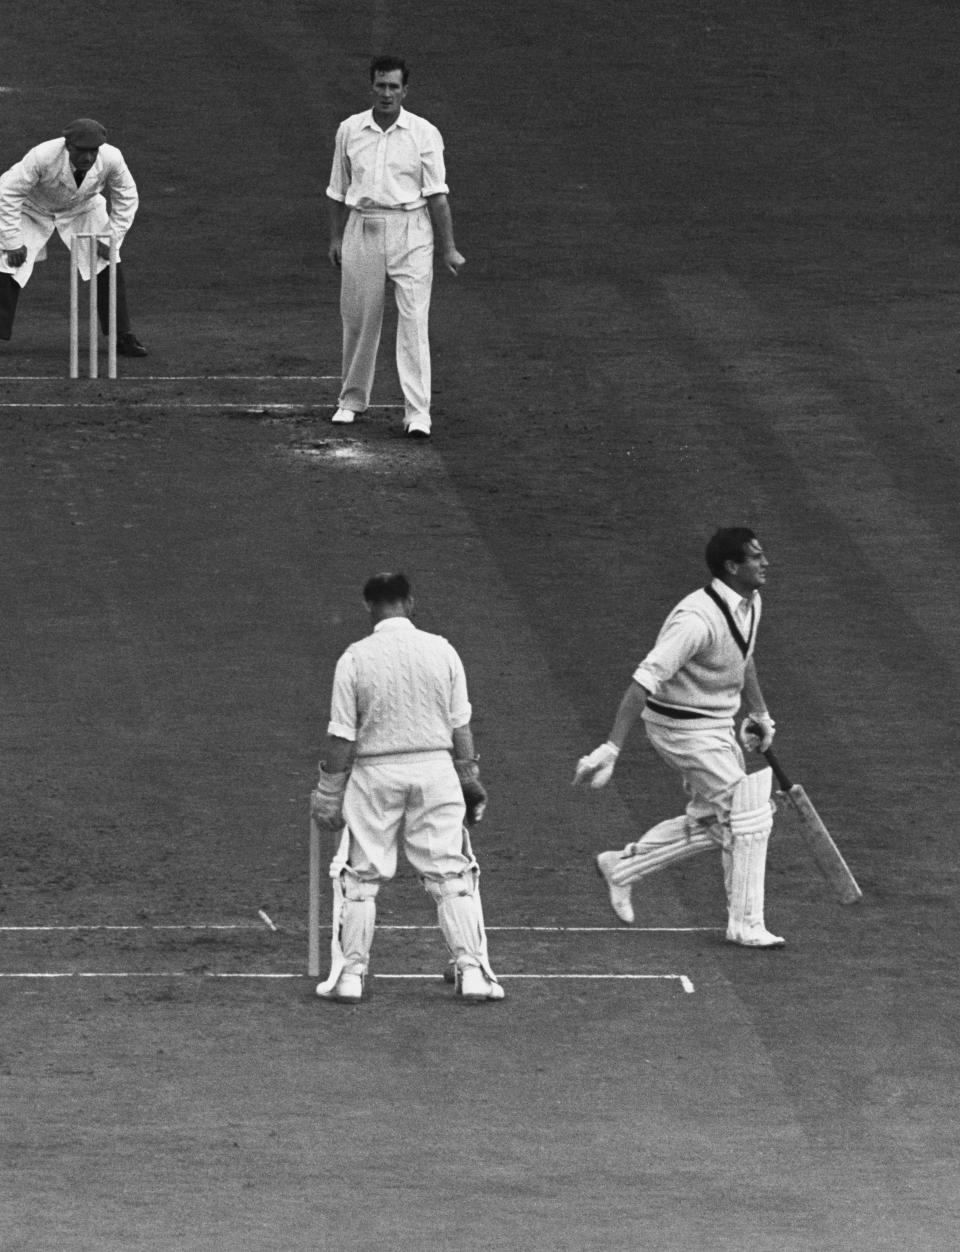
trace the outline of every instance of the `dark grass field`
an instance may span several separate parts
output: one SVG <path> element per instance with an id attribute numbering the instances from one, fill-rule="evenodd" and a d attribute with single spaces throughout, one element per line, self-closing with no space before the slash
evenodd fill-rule
<path id="1" fill-rule="evenodd" d="M 0 161 L 4 168 L 76 115 L 101 117 L 139 180 L 143 206 L 123 252 L 136 327 L 151 356 L 123 364 L 119 382 L 67 382 L 67 261 L 58 244 L 23 296 L 15 340 L 0 347 L 0 753 L 0 1246 L 4 1252 L 296 1252 L 312 1248 L 532 1252 L 944 1252 L 958 1245 L 956 762 L 958 758 L 957 343 L 956 8 L 942 3 L 503 3 L 278 3 L 33 6 L 14 0 L 4 10 Z M 491 809 L 477 839 L 493 959 L 508 988 L 504 1004 L 469 1010 L 437 978 L 445 955 L 435 930 L 430 902 L 407 870 L 382 894 L 372 999 L 355 1010 L 318 1003 L 306 975 L 306 814 L 336 657 L 365 627 L 358 590 L 372 570 L 398 564 L 414 579 L 421 624 L 452 639 L 467 664 Z M 860 906 L 837 906 L 786 819 L 771 844 L 767 920 L 790 944 L 775 955 L 726 948 L 719 865 L 691 861 L 637 892 L 638 930 L 609 930 L 610 915 L 591 858 L 680 809 L 680 795 L 638 735 L 604 794 L 570 789 L 574 760 L 604 737 L 622 688 L 673 602 L 703 578 L 702 546 L 717 524 L 755 525 L 772 560 L 758 660 L 786 766 L 805 784 L 866 892 Z M 463 277 L 438 276 L 434 297 L 435 439 L 424 447 L 402 441 L 388 334 L 372 417 L 346 432 L 328 426 L 340 361 L 337 276 L 327 267 L 323 194 L 336 122 L 365 105 L 368 56 L 390 47 L 414 63 L 408 104 L 444 131 Z"/>

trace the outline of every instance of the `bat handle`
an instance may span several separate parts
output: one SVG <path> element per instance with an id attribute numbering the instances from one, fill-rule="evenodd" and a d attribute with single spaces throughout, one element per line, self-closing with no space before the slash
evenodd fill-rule
<path id="1" fill-rule="evenodd" d="M 772 769 L 778 783 L 783 791 L 788 792 L 793 786 L 772 749 L 767 749 L 763 755 Z"/>

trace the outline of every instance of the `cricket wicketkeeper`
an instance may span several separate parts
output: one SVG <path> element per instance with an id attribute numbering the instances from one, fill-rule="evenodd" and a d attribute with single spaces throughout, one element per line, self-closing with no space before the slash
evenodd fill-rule
<path id="1" fill-rule="evenodd" d="M 76 234 L 109 235 L 120 244 L 132 225 L 139 203 L 137 188 L 120 150 L 105 142 L 106 128 L 95 119 L 79 118 L 67 125 L 62 136 L 37 145 L 0 177 L 0 340 L 10 340 L 20 292 L 30 279 L 35 263 L 45 260 L 47 244 L 55 230 L 68 248 Z M 122 264 L 116 271 L 117 353 L 138 358 L 148 354 L 131 329 Z M 104 239 L 98 243 L 97 280 L 97 307 L 102 332 L 108 333 L 108 277 L 109 243 Z M 86 248 L 79 249 L 78 264 L 84 281 L 92 280 Z"/>
<path id="2" fill-rule="evenodd" d="M 455 966 L 456 993 L 469 1001 L 501 1000 L 504 993 L 490 966 L 478 884 L 479 870 L 463 826 L 480 820 L 486 803 L 470 725 L 472 713 L 463 666 L 455 649 L 445 638 L 416 629 L 411 619 L 414 605 L 409 582 L 402 573 L 383 573 L 368 579 L 362 593 L 373 627 L 371 635 L 347 648 L 335 669 L 330 718 L 319 780 L 310 807 L 318 827 L 338 835 L 346 825 L 350 848 L 343 873 L 340 933 L 341 973 L 317 989 L 322 997 L 353 1004 L 362 998 L 375 926 L 375 900 L 382 883 L 396 875 L 398 842 L 402 836 L 405 854 L 436 904 L 439 924 Z"/>
<path id="3" fill-rule="evenodd" d="M 602 787 L 609 781 L 625 739 L 638 716 L 643 719 L 648 740 L 665 762 L 680 774 L 689 800 L 684 815 L 659 823 L 621 851 L 604 851 L 596 859 L 597 869 L 608 887 L 611 906 L 621 922 L 632 923 L 631 883 L 674 863 L 709 849 L 721 851 L 728 908 L 727 941 L 751 948 L 783 947 L 785 940 L 765 929 L 764 890 L 767 846 L 773 824 L 772 771 L 768 768 L 748 775 L 734 728 L 742 702 L 748 711 L 740 727 L 740 741 L 749 751 L 766 751 L 774 737 L 774 723 L 763 700 L 753 656 L 761 609 L 759 590 L 765 583 L 768 561 L 753 531 L 746 528 L 719 529 L 707 545 L 706 559 L 712 582 L 684 598 L 667 617 L 655 645 L 636 670 L 623 697 L 608 740 L 577 764 L 574 783 Z"/>

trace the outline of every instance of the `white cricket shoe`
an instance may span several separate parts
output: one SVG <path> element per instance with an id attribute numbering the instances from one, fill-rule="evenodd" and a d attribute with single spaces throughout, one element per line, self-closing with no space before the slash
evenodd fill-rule
<path id="1" fill-rule="evenodd" d="M 418 439 L 425 439 L 430 437 L 431 433 L 431 421 L 429 417 L 419 416 L 411 419 L 404 424 L 404 432 L 407 437 Z"/>
<path id="2" fill-rule="evenodd" d="M 332 989 L 321 992 L 318 986 L 317 995 L 321 998 L 332 1000 L 340 1003 L 355 1004 L 362 1000 L 364 979 L 362 974 L 344 971 Z"/>
<path id="3" fill-rule="evenodd" d="M 331 421 L 336 424 L 350 424 L 354 422 L 356 415 L 354 411 L 345 408 L 339 407 L 333 415 Z"/>
<path id="4" fill-rule="evenodd" d="M 617 851 L 608 851 L 599 854 L 595 859 L 595 865 L 598 873 L 605 883 L 609 893 L 610 905 L 618 919 L 625 924 L 630 925 L 636 920 L 631 900 L 631 888 L 630 884 L 622 886 L 613 882 L 610 876 L 616 863 L 621 859 L 621 853 Z"/>
<path id="5" fill-rule="evenodd" d="M 456 994 L 467 1001 L 476 1002 L 502 1000 L 505 992 L 500 984 L 490 980 L 481 968 L 475 965 L 468 965 L 458 969 L 457 975 Z"/>
<path id="6" fill-rule="evenodd" d="M 767 949 L 784 947 L 786 943 L 784 938 L 767 931 L 765 927 L 759 925 L 745 928 L 738 932 L 728 928 L 726 936 L 727 941 L 745 947 Z"/>

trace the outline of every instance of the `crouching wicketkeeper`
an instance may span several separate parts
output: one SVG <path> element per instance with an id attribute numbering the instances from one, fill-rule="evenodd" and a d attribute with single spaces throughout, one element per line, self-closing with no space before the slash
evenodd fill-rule
<path id="1" fill-rule="evenodd" d="M 478 886 L 479 869 L 464 833 L 464 822 L 479 822 L 486 802 L 470 728 L 471 711 L 463 667 L 457 652 L 444 638 L 417 629 L 412 623 L 413 597 L 405 575 L 386 573 L 369 578 L 362 592 L 373 626 L 372 634 L 347 648 L 335 670 L 329 726 L 319 781 L 310 803 L 314 819 L 321 828 L 338 834 L 346 825 L 350 849 L 343 875 L 338 958 L 319 996 L 353 1004 L 361 1000 L 375 928 L 375 899 L 382 883 L 396 875 L 398 841 L 402 832 L 405 853 L 437 907 L 439 924 L 454 962 L 456 993 L 470 1001 L 502 1000 L 504 993 L 490 966 Z"/>
<path id="2" fill-rule="evenodd" d="M 68 124 L 61 137 L 34 146 L 19 162 L 0 175 L 0 340 L 10 340 L 21 290 L 28 283 L 36 263 L 45 260 L 49 240 L 56 231 L 69 249 L 75 236 L 91 233 L 113 239 L 119 247 L 133 223 L 139 203 L 138 189 L 119 149 L 106 143 L 106 127 L 92 118 L 79 118 Z M 79 250 L 78 263 L 84 281 L 96 281 L 98 313 L 103 333 L 109 328 L 109 242 L 101 237 L 97 245 L 96 276 L 91 271 L 90 257 L 85 248 Z M 125 264 L 116 269 L 117 353 L 134 358 L 148 355 L 133 331 L 126 298 Z"/>

